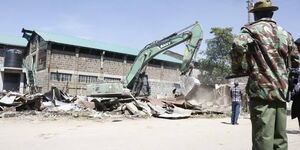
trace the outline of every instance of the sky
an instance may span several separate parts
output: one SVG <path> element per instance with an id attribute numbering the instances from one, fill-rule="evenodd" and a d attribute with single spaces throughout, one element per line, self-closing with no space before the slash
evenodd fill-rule
<path id="1" fill-rule="evenodd" d="M 247 23 L 247 5 L 246 0 L 1 0 L 0 7 L 0 34 L 8 35 L 21 36 L 21 28 L 33 30 L 37 30 L 79 37 L 98 40 L 104 42 L 132 48 L 141 49 L 147 44 L 164 37 L 194 23 L 195 21 L 199 21 L 204 31 L 204 40 L 201 45 L 200 49 L 205 49 L 206 45 L 205 40 L 209 39 L 213 37 L 210 33 L 211 27 L 233 27 L 233 33 L 237 34 L 242 26 Z M 273 0 L 273 5 L 279 6 L 279 10 L 275 12 L 274 17 L 278 24 L 283 27 L 291 33 L 295 39 L 300 38 L 300 0 Z M 175 51 L 181 53 L 181 47 L 172 49 Z"/>

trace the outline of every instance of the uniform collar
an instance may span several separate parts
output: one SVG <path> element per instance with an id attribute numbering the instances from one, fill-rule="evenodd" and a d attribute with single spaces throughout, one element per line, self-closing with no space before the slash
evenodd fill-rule
<path id="1" fill-rule="evenodd" d="M 276 21 L 271 18 L 262 18 L 252 23 L 251 24 L 251 25 L 259 22 L 271 22 L 276 24 Z"/>

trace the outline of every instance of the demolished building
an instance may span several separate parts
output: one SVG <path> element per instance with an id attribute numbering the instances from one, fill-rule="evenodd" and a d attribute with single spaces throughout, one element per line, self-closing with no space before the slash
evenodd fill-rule
<path id="1" fill-rule="evenodd" d="M 62 105 L 67 106 L 66 108 L 78 108 L 84 107 L 99 111 L 104 111 L 117 109 L 123 112 L 123 107 L 130 111 L 131 115 L 143 114 L 147 115 L 151 115 L 164 118 L 187 118 L 192 114 L 203 113 L 202 108 L 203 104 L 211 101 L 208 97 L 204 102 L 200 101 L 193 103 L 184 99 L 185 98 L 171 100 L 169 99 L 156 99 L 162 102 L 158 105 L 152 105 L 153 99 L 137 99 L 133 97 L 128 99 L 113 98 L 103 99 L 90 99 L 86 98 L 83 100 L 77 99 L 77 95 L 85 95 L 86 91 L 86 85 L 100 80 L 105 81 L 118 81 L 123 79 L 132 65 L 138 51 L 133 49 L 117 46 L 96 41 L 66 36 L 34 30 L 30 30 L 22 29 L 23 37 L 29 40 L 22 54 L 22 68 L 26 73 L 26 82 L 29 87 L 34 87 L 35 92 L 44 93 L 38 97 L 30 95 L 22 95 L 17 97 L 8 93 L 0 99 L 0 104 L 12 106 L 21 103 L 20 107 L 25 110 L 41 110 L 42 106 L 48 104 L 48 101 L 51 101 L 51 108 Z M 179 85 L 180 79 L 179 66 L 181 61 L 165 55 L 159 55 L 149 62 L 146 73 L 149 75 L 149 83 L 152 88 L 151 93 L 155 96 L 161 94 L 166 97 L 171 95 L 174 88 Z M 60 102 L 55 93 L 60 93 L 53 89 L 60 89 L 65 92 L 74 96 L 71 101 L 66 104 Z M 124 103 L 124 105 L 118 105 L 112 109 L 106 106 L 116 102 L 115 104 Z M 203 90 L 199 89 L 196 93 L 201 95 L 195 98 L 203 99 Z M 178 106 L 187 109 L 195 110 L 194 112 L 177 108 Z M 168 54 L 171 56 L 181 57 L 173 53 Z M 31 107 L 27 106 L 28 102 L 35 105 Z M 219 113 L 219 107 L 212 111 Z M 36 106 L 35 104 L 41 104 Z"/>
<path id="2" fill-rule="evenodd" d="M 34 30 L 29 30 L 23 29 L 23 38 L 20 37 L 9 40 L 12 37 L 0 37 L 0 46 L 1 56 L 0 63 L 4 65 L 4 55 L 8 49 L 16 49 L 22 51 L 23 62 L 22 67 L 16 68 L 12 68 L 20 74 L 15 77 L 10 74 L 10 76 L 19 79 L 13 79 L 14 83 L 13 88 L 5 88 L 4 77 L 3 71 L 6 70 L 7 73 L 11 72 L 11 68 L 2 67 L 2 90 L 12 90 L 24 93 L 26 85 L 34 85 L 36 92 L 44 92 L 48 91 L 53 87 L 57 87 L 72 95 L 85 95 L 86 91 L 86 85 L 100 80 L 107 81 L 120 81 L 125 77 L 131 66 L 139 50 L 101 42 L 97 41 L 51 33 Z M 168 96 L 172 95 L 172 90 L 179 85 L 179 69 L 181 61 L 172 57 L 162 54 L 150 61 L 146 71 L 149 76 L 149 83 L 151 87 L 151 92 L 153 96 L 159 95 Z"/>

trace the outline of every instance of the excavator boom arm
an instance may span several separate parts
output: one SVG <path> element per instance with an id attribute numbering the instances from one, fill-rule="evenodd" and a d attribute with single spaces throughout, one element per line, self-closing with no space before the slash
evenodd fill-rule
<path id="1" fill-rule="evenodd" d="M 186 42 L 186 46 L 187 48 L 184 54 L 182 62 L 180 69 L 181 74 L 185 75 L 189 71 L 191 67 L 190 66 L 193 59 L 198 50 L 203 37 L 203 33 L 200 26 L 196 21 L 196 23 L 184 29 L 179 32 L 174 33 L 158 41 L 148 44 L 145 48 L 140 51 L 135 60 L 128 74 L 122 83 L 116 82 L 118 83 L 99 83 L 91 84 L 87 86 L 87 96 L 106 97 L 115 97 L 127 95 L 139 95 L 141 90 L 145 86 L 139 86 L 143 83 L 147 82 L 149 81 L 143 81 L 148 79 L 147 77 L 142 75 L 143 71 L 145 67 L 148 63 L 150 61 L 156 56 L 161 53 L 181 43 Z M 146 93 L 143 95 L 147 95 L 150 93 Z"/>
<path id="2" fill-rule="evenodd" d="M 181 73 L 184 74 L 189 70 L 191 62 L 192 61 L 200 46 L 200 44 L 203 38 L 203 32 L 199 24 L 196 22 L 193 26 L 192 24 L 192 29 L 187 31 L 185 31 L 178 33 L 174 33 L 167 37 L 149 44 L 143 49 L 140 52 L 137 56 L 129 72 L 124 81 L 125 86 L 130 89 L 133 85 L 135 78 L 148 63 L 151 60 L 156 56 L 161 53 L 173 47 L 186 41 L 188 41 L 186 45 L 187 49 L 184 53 L 183 61 L 180 68 Z"/>

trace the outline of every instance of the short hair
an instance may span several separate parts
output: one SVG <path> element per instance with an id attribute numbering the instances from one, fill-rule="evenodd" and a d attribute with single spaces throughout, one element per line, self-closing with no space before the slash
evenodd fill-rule
<path id="1" fill-rule="evenodd" d="M 235 86 L 238 86 L 239 85 L 239 81 L 237 80 L 235 80 L 234 83 Z"/>
<path id="2" fill-rule="evenodd" d="M 254 12 L 254 15 L 259 18 L 272 18 L 273 16 L 273 11 L 267 10 L 263 11 L 258 11 Z"/>

